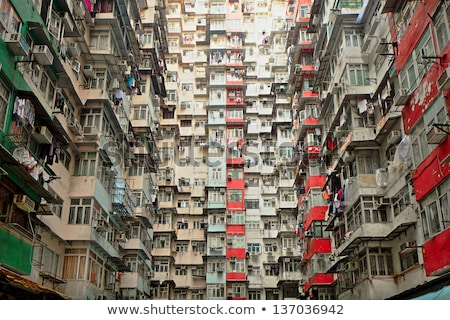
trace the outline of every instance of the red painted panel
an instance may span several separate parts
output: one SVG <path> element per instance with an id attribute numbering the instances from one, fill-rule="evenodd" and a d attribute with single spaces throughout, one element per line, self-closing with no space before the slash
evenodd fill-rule
<path id="1" fill-rule="evenodd" d="M 334 275 L 332 274 L 320 273 L 316 273 L 312 278 L 305 283 L 304 287 L 304 291 L 306 291 L 313 285 L 331 285 L 334 281 Z"/>
<path id="2" fill-rule="evenodd" d="M 446 69 L 445 65 L 433 64 L 435 68 L 430 68 L 420 83 L 418 87 L 412 94 L 409 102 L 402 110 L 403 125 L 405 133 L 408 134 L 416 123 L 422 116 L 424 112 L 433 102 L 436 97 L 439 93 L 439 89 L 437 86 L 436 81 Z M 447 53 L 446 65 L 450 60 L 450 45 L 448 45 L 445 50 Z"/>
<path id="3" fill-rule="evenodd" d="M 246 273 L 242 272 L 228 272 L 226 275 L 226 280 L 229 281 L 245 281 L 246 279 Z"/>
<path id="4" fill-rule="evenodd" d="M 313 221 L 325 221 L 325 215 L 329 208 L 328 206 L 313 206 L 307 213 L 306 218 L 305 216 L 304 226 L 305 230 L 308 230 L 310 226 Z"/>
<path id="5" fill-rule="evenodd" d="M 423 244 L 424 265 L 425 271 L 427 276 L 434 275 L 432 274 L 447 267 L 448 269 L 450 266 L 450 252 L 449 248 L 450 240 L 450 227 L 431 239 L 427 241 Z"/>
<path id="6" fill-rule="evenodd" d="M 246 249 L 242 248 L 228 248 L 226 253 L 226 257 L 227 259 L 231 257 L 235 257 L 237 259 L 245 259 L 246 253 Z"/>
<path id="7" fill-rule="evenodd" d="M 323 188 L 326 182 L 326 177 L 324 176 L 311 176 L 307 179 L 306 184 L 306 189 L 305 191 L 307 195 L 308 193 L 310 188 Z"/>
<path id="8" fill-rule="evenodd" d="M 416 169 L 413 174 L 413 182 L 416 195 L 416 200 L 419 201 L 450 175 L 450 163 L 442 163 L 442 160 L 450 154 L 450 136 L 447 136 L 446 140 L 436 147 L 432 152 Z"/>
<path id="9" fill-rule="evenodd" d="M 412 51 L 420 39 L 420 35 L 422 35 L 425 29 L 429 26 L 430 22 L 429 16 L 433 16 L 436 9 L 439 4 L 440 0 L 427 0 L 425 5 L 419 4 L 416 9 L 407 28 L 403 31 L 402 37 L 399 42 L 399 54 L 395 58 L 395 62 L 397 71 L 401 70 L 410 56 Z M 391 39 L 397 39 L 397 35 L 395 34 L 391 35 Z"/>
<path id="10" fill-rule="evenodd" d="M 244 235 L 245 233 L 245 225 L 238 225 L 232 224 L 234 225 L 227 225 L 227 231 L 226 229 L 227 234 L 232 235 Z"/>
<path id="11" fill-rule="evenodd" d="M 303 123 L 306 125 L 317 125 L 318 123 L 318 118 L 306 118 Z"/>
<path id="12" fill-rule="evenodd" d="M 245 184 L 243 179 L 230 179 L 232 180 L 227 180 L 226 187 L 232 189 L 244 189 Z"/>
<path id="13" fill-rule="evenodd" d="M 319 253 L 331 253 L 331 239 L 319 238 L 310 238 L 312 239 L 308 242 L 306 251 L 305 258 L 306 259 L 310 260 L 314 254 Z"/>

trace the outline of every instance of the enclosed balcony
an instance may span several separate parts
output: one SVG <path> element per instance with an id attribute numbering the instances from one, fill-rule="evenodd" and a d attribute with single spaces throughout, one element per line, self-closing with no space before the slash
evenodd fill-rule
<path id="1" fill-rule="evenodd" d="M 113 210 L 119 214 L 125 217 L 129 217 L 133 215 L 136 205 L 136 200 L 127 182 L 122 178 L 121 180 L 120 178 L 115 180 L 112 192 L 112 198 Z"/>

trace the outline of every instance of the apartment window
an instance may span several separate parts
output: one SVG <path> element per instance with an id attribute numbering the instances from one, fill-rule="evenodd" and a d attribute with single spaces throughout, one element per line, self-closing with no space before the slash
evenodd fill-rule
<path id="1" fill-rule="evenodd" d="M 279 265 L 277 264 L 265 264 L 264 266 L 265 272 L 265 276 L 278 276 L 279 274 Z"/>
<path id="2" fill-rule="evenodd" d="M 244 224 L 245 220 L 245 213 L 242 211 L 228 211 L 228 223 L 231 224 Z"/>
<path id="3" fill-rule="evenodd" d="M 157 261 L 159 260 L 155 261 L 154 262 L 154 268 L 155 272 L 161 272 L 168 273 L 169 271 L 169 261 L 167 260 L 163 260 Z"/>
<path id="4" fill-rule="evenodd" d="M 228 177 L 232 179 L 242 179 L 243 177 L 243 169 L 239 168 L 232 168 L 228 169 Z"/>
<path id="5" fill-rule="evenodd" d="M 153 42 L 153 32 L 148 32 L 149 31 L 145 32 L 145 33 L 141 35 L 141 40 L 143 44 L 152 44 Z"/>
<path id="6" fill-rule="evenodd" d="M 379 152 L 375 150 L 371 151 L 358 153 L 357 158 L 357 163 L 358 167 L 357 170 L 357 174 L 375 174 L 376 170 L 381 167 L 380 166 L 380 159 Z"/>
<path id="7" fill-rule="evenodd" d="M 176 266 L 175 269 L 175 275 L 178 276 L 187 276 L 187 270 L 186 266 Z"/>
<path id="8" fill-rule="evenodd" d="M 365 64 L 349 64 L 348 67 L 348 74 L 350 81 L 350 85 L 355 86 L 366 86 L 370 85 L 370 81 L 369 66 Z"/>
<path id="9" fill-rule="evenodd" d="M 162 249 L 169 248 L 170 241 L 169 236 L 156 236 L 154 242 L 154 248 Z"/>
<path id="10" fill-rule="evenodd" d="M 296 200 L 296 196 L 295 192 L 283 192 L 281 196 L 281 200 L 287 202 L 292 202 Z"/>
<path id="11" fill-rule="evenodd" d="M 259 209 L 259 199 L 246 199 L 245 202 L 245 208 L 248 209 Z"/>
<path id="12" fill-rule="evenodd" d="M 176 90 L 167 90 L 167 99 L 170 101 L 176 101 L 177 99 L 177 94 Z"/>
<path id="13" fill-rule="evenodd" d="M 11 92 L 10 91 L 6 86 L 3 81 L 0 80 L 0 130 L 4 131 L 5 129 L 5 122 L 7 113 L 7 109 L 10 97 Z M 0 10 L 0 22 L 4 23 L 3 22 L 2 20 L 3 14 L 4 12 Z"/>
<path id="14" fill-rule="evenodd" d="M 70 153 L 66 150 L 61 148 L 59 148 L 59 162 L 68 170 L 70 170 L 71 157 Z M 1 114 L 0 113 L 0 118 L 1 116 Z M 1 109 L 1 106 L 0 108 Z M 0 111 L 1 112 L 1 110 Z"/>
<path id="15" fill-rule="evenodd" d="M 1 5 L 0 8 L 0 25 L 4 28 L 5 28 L 8 33 L 19 33 L 21 28 L 21 20 L 12 6 L 9 0 L 3 0 Z"/>
<path id="16" fill-rule="evenodd" d="M 227 239 L 227 243 L 229 248 L 245 248 L 245 236 L 241 235 L 229 235 Z"/>
<path id="17" fill-rule="evenodd" d="M 450 201 L 449 203 L 450 195 L 450 179 L 448 179 L 422 200 L 421 204 L 422 210 L 421 214 L 425 240 L 442 231 L 450 225 Z"/>
<path id="18" fill-rule="evenodd" d="M 287 249 L 291 248 L 291 249 L 296 247 L 295 242 L 295 238 L 291 237 L 283 237 L 282 239 L 282 243 L 283 249 Z"/>
<path id="19" fill-rule="evenodd" d="M 92 198 L 75 198 L 70 200 L 70 204 L 68 224 L 90 224 L 91 220 L 91 210 L 93 202 Z"/>
<path id="20" fill-rule="evenodd" d="M 445 14 L 442 8 L 436 16 L 435 21 L 435 31 L 438 48 L 438 52 L 441 52 L 447 44 L 449 40 L 449 27 L 448 23 L 449 23 L 446 13 Z"/>
<path id="21" fill-rule="evenodd" d="M 56 88 L 55 84 L 47 74 L 43 68 L 34 68 L 32 72 L 32 81 L 34 85 L 38 88 L 46 100 L 48 102 L 53 105 L 54 104 L 54 100 Z"/>
<path id="22" fill-rule="evenodd" d="M 85 280 L 85 267 L 87 255 L 87 249 L 83 248 L 72 248 L 70 249 L 65 249 L 63 272 L 62 277 L 64 279 L 68 279 Z"/>
<path id="23" fill-rule="evenodd" d="M 176 246 L 176 252 L 180 252 L 178 253 L 184 252 L 188 252 L 188 243 L 177 243 Z"/>
<path id="24" fill-rule="evenodd" d="M 417 122 L 412 130 L 410 135 L 412 142 L 412 152 L 414 167 L 416 167 L 430 154 L 431 147 L 428 143 L 427 138 L 427 129 L 425 128 L 424 119 L 420 118 Z"/>
<path id="25" fill-rule="evenodd" d="M 162 118 L 165 119 L 174 119 L 175 114 L 173 109 L 169 109 L 165 108 L 163 109 Z"/>
<path id="26" fill-rule="evenodd" d="M 240 189 L 234 190 L 229 188 L 227 198 L 228 202 L 241 202 L 242 200 L 242 190 Z"/>
<path id="27" fill-rule="evenodd" d="M 369 264 L 372 276 L 381 275 L 393 275 L 393 261 L 391 252 L 391 248 L 382 248 L 376 247 L 374 248 L 369 248 Z"/>
<path id="28" fill-rule="evenodd" d="M 180 126 L 183 127 L 192 127 L 192 120 L 181 120 L 180 122 Z"/>
<path id="29" fill-rule="evenodd" d="M 260 254 L 262 252 L 261 245 L 260 243 L 248 243 L 247 246 L 247 251 L 252 254 Z"/>
<path id="30" fill-rule="evenodd" d="M 346 47 L 359 47 L 360 45 L 360 35 L 350 31 L 346 31 L 345 38 L 345 43 Z"/>
<path id="31" fill-rule="evenodd" d="M 171 218 L 170 220 L 171 215 L 167 213 L 162 213 L 164 214 L 157 215 L 157 222 L 155 223 L 160 224 L 170 224 Z"/>
<path id="32" fill-rule="evenodd" d="M 220 298 L 224 298 L 225 296 L 225 288 L 224 284 L 216 284 L 212 285 L 207 285 L 207 294 L 208 298 L 213 299 Z"/>
<path id="33" fill-rule="evenodd" d="M 149 111 L 148 109 L 148 105 L 134 105 L 133 109 L 134 111 L 134 119 L 137 120 L 146 120 L 148 116 Z"/>
<path id="34" fill-rule="evenodd" d="M 208 240 L 208 244 L 211 249 L 219 249 L 223 248 L 224 245 L 225 235 L 221 235 L 223 236 L 218 236 L 210 237 Z M 208 272 L 211 272 L 216 271 L 214 270 L 210 271 Z"/>
<path id="35" fill-rule="evenodd" d="M 260 291 L 249 291 L 248 296 L 248 300 L 262 300 L 262 296 Z"/>
<path id="36" fill-rule="evenodd" d="M 225 201 L 225 192 L 217 191 L 209 191 L 208 194 L 208 201 L 212 203 L 220 203 Z"/>
<path id="37" fill-rule="evenodd" d="M 192 244 L 192 251 L 195 253 L 201 253 L 205 252 L 205 242 L 193 241 Z M 199 269 L 203 269 L 204 268 L 196 267 Z M 201 228 L 196 228 L 199 229 Z"/>
<path id="38" fill-rule="evenodd" d="M 35 251 L 35 257 L 36 261 L 40 264 L 40 271 L 47 273 L 54 276 L 59 276 L 59 268 L 60 255 L 55 252 L 46 246 L 36 246 Z"/>
<path id="39" fill-rule="evenodd" d="M 89 48 L 92 50 L 110 50 L 111 46 L 110 30 L 102 31 L 92 30 L 90 35 L 90 39 Z"/>
<path id="40" fill-rule="evenodd" d="M 189 200 L 178 200 L 178 208 L 188 208 L 190 207 Z"/>
<path id="41" fill-rule="evenodd" d="M 259 230 L 260 228 L 260 221 L 258 220 L 247 220 L 245 223 L 245 228 L 249 230 Z"/>
<path id="42" fill-rule="evenodd" d="M 265 208 L 269 208 L 274 207 L 276 206 L 276 202 L 275 198 L 270 198 L 272 199 L 264 199 L 263 201 L 263 205 Z"/>
<path id="43" fill-rule="evenodd" d="M 392 204 L 394 216 L 396 216 L 405 210 L 411 203 L 411 198 L 408 186 L 406 184 L 392 199 L 393 206 Z"/>
<path id="44" fill-rule="evenodd" d="M 178 48 L 179 44 L 179 39 L 177 38 L 168 38 L 168 47 L 175 50 L 176 49 Z"/>
<path id="45" fill-rule="evenodd" d="M 79 155 L 76 160 L 75 167 L 75 175 L 78 176 L 93 176 L 95 175 L 96 165 L 96 153 L 94 152 L 84 152 Z"/>
<path id="46" fill-rule="evenodd" d="M 293 154 L 293 147 L 279 147 L 279 156 L 282 158 L 291 158 Z"/>
<path id="47" fill-rule="evenodd" d="M 264 244 L 264 252 L 270 254 L 270 253 L 274 253 L 277 252 L 278 247 L 276 243 L 266 243 L 268 244 Z"/>
<path id="48" fill-rule="evenodd" d="M 237 283 L 232 283 L 231 288 L 231 290 L 233 298 L 245 298 L 246 296 L 246 286 L 245 284 Z"/>

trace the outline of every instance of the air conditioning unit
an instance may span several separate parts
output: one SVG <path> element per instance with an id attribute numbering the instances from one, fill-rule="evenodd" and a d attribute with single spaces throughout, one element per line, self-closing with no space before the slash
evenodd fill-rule
<path id="1" fill-rule="evenodd" d="M 87 126 L 83 128 L 83 134 L 85 138 L 97 138 L 98 134 L 99 133 L 97 128 L 93 126 Z"/>
<path id="2" fill-rule="evenodd" d="M 72 117 L 70 119 L 69 117 L 67 124 L 68 122 L 68 127 L 73 134 L 77 135 L 81 135 L 81 134 L 83 131 L 83 129 L 80 123 L 77 118 Z"/>
<path id="3" fill-rule="evenodd" d="M 90 77 L 92 77 L 94 75 L 93 66 L 88 64 L 89 65 L 84 65 L 83 67 L 83 71 L 85 75 L 85 76 Z"/>
<path id="4" fill-rule="evenodd" d="M 69 43 L 68 47 L 68 51 L 71 56 L 74 57 L 79 57 L 81 53 L 81 49 L 79 44 L 74 42 L 73 43 Z"/>
<path id="5" fill-rule="evenodd" d="M 304 235 L 306 237 L 312 237 L 313 235 L 311 230 L 307 230 Z"/>
<path id="6" fill-rule="evenodd" d="M 119 80 L 116 78 L 115 78 L 111 81 L 110 86 L 110 88 L 113 89 L 118 89 L 120 86 Z"/>
<path id="7" fill-rule="evenodd" d="M 49 65 L 53 64 L 53 55 L 50 50 L 50 48 L 46 45 L 35 45 L 33 48 L 33 55 L 35 59 L 39 64 L 44 65 Z"/>
<path id="8" fill-rule="evenodd" d="M 302 69 L 302 65 L 300 64 L 296 64 L 295 67 L 295 74 L 297 74 L 297 75 L 301 73 Z"/>
<path id="9" fill-rule="evenodd" d="M 20 194 L 15 194 L 13 200 L 14 204 L 20 209 L 24 211 L 31 212 L 35 212 L 34 206 L 35 208 L 35 202 L 30 198 L 26 195 Z"/>
<path id="10" fill-rule="evenodd" d="M 69 60 L 69 64 L 70 64 L 74 72 L 79 73 L 80 69 L 80 62 L 76 60 L 72 59 L 73 60 Z"/>
<path id="11" fill-rule="evenodd" d="M 389 145 L 393 145 L 398 143 L 401 139 L 401 131 L 399 130 L 392 130 L 388 135 L 387 140 L 387 144 Z"/>
<path id="12" fill-rule="evenodd" d="M 394 97 L 394 104 L 400 106 L 407 104 L 411 96 L 408 92 L 408 89 L 404 88 L 400 88 L 397 92 Z"/>
<path id="13" fill-rule="evenodd" d="M 279 294 L 279 289 L 274 289 L 273 292 L 273 294 Z"/>
<path id="14" fill-rule="evenodd" d="M 203 294 L 205 292 L 202 290 L 198 290 L 198 294 Z"/>
<path id="15" fill-rule="evenodd" d="M 62 20 L 64 24 L 64 29 L 71 32 L 74 30 L 74 22 L 69 12 L 64 12 L 61 16 Z"/>
<path id="16" fill-rule="evenodd" d="M 450 90 L 450 69 L 448 68 L 446 68 L 444 72 L 442 74 L 438 79 L 437 81 L 437 85 L 440 91 L 445 90 Z"/>
<path id="17" fill-rule="evenodd" d="M 15 56 L 27 56 L 29 52 L 29 46 L 24 37 L 19 33 L 6 33 L 5 36 L 4 40 L 8 48 L 13 54 Z"/>
<path id="18" fill-rule="evenodd" d="M 217 266 L 216 271 L 221 273 L 224 272 L 224 268 L 222 267 L 218 267 Z"/>
<path id="19" fill-rule="evenodd" d="M 439 144 L 446 138 L 448 134 L 442 130 L 435 126 L 431 126 L 431 127 L 427 133 L 427 140 L 429 144 Z"/>
<path id="20" fill-rule="evenodd" d="M 222 194 L 226 193 L 225 192 L 225 188 L 220 188 L 219 192 Z"/>
<path id="21" fill-rule="evenodd" d="M 229 258 L 230 262 L 235 262 L 236 261 L 236 257 L 232 256 Z"/>
<path id="22" fill-rule="evenodd" d="M 43 126 L 39 127 L 40 126 L 37 126 L 33 128 L 32 133 L 33 139 L 35 139 L 38 143 L 43 144 L 51 144 L 53 139 L 53 135 L 52 134 L 47 127 Z"/>
<path id="23" fill-rule="evenodd" d="M 375 16 L 377 17 L 373 17 L 373 19 L 370 24 L 369 28 L 367 32 L 367 34 L 371 36 L 374 35 L 375 32 L 378 27 L 379 23 L 381 19 L 379 16 Z"/>

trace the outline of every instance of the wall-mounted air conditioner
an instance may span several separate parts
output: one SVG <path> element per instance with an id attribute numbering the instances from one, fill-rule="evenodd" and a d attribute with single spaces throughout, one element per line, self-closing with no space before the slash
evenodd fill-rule
<path id="1" fill-rule="evenodd" d="M 440 144 L 443 140 L 443 139 L 447 137 L 448 134 L 444 131 L 435 126 L 431 126 L 431 127 L 427 133 L 427 142 L 430 144 Z"/>
<path id="2" fill-rule="evenodd" d="M 71 56 L 74 57 L 79 57 L 81 53 L 81 49 L 79 44 L 74 42 L 73 43 L 69 43 L 68 47 L 68 51 Z"/>
<path id="3" fill-rule="evenodd" d="M 53 135 L 52 134 L 48 128 L 44 126 L 37 126 L 33 128 L 32 132 L 32 136 L 34 140 L 41 144 L 51 144 L 53 139 Z"/>
<path id="4" fill-rule="evenodd" d="M 401 139 L 401 131 L 399 130 L 392 130 L 388 135 L 387 139 L 387 143 L 389 146 L 392 145 L 397 144 Z"/>
<path id="5" fill-rule="evenodd" d="M 98 132 L 99 133 L 97 128 L 93 126 L 87 126 L 83 128 L 83 134 L 85 138 L 96 138 L 98 136 Z"/>
<path id="6" fill-rule="evenodd" d="M 450 90 L 450 69 L 448 68 L 446 68 L 444 72 L 442 74 L 438 79 L 437 81 L 437 85 L 440 91 L 445 90 Z"/>
<path id="7" fill-rule="evenodd" d="M 31 198 L 26 195 L 20 194 L 15 194 L 13 199 L 13 203 L 20 209 L 24 211 L 31 212 L 35 212 L 34 206 L 35 208 L 35 203 Z"/>
<path id="8" fill-rule="evenodd" d="M 15 56 L 27 56 L 29 52 L 29 46 L 25 39 L 21 34 L 17 33 L 5 33 L 4 41 L 6 44 L 8 48 L 13 54 Z"/>
<path id="9" fill-rule="evenodd" d="M 90 77 L 92 77 L 94 75 L 93 66 L 89 64 L 83 66 L 83 71 L 85 75 L 85 76 Z"/>
<path id="10" fill-rule="evenodd" d="M 35 45 L 33 48 L 33 54 L 34 58 L 39 64 L 44 65 L 49 65 L 53 64 L 53 55 L 51 52 L 50 48 L 46 45 Z"/>
<path id="11" fill-rule="evenodd" d="M 405 88 L 400 88 L 395 95 L 393 100 L 395 105 L 400 106 L 407 104 L 411 96 L 407 89 Z"/>

